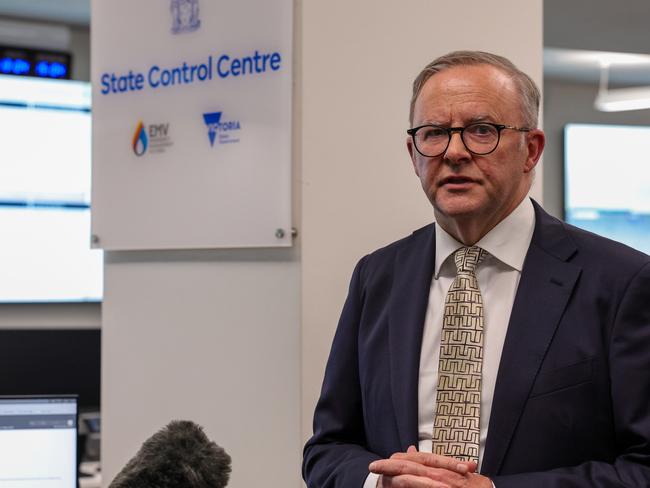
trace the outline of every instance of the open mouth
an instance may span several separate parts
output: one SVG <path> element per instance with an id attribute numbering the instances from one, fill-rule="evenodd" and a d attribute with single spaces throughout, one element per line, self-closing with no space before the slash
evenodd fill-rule
<path id="1" fill-rule="evenodd" d="M 471 184 L 476 182 L 472 178 L 459 176 L 450 176 L 452 177 L 447 177 L 441 180 L 439 186 L 451 185 L 450 186 L 462 185 L 466 185 Z"/>

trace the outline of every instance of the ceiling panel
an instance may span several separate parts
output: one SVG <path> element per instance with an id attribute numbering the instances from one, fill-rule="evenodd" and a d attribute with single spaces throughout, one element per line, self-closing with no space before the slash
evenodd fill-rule
<path id="1" fill-rule="evenodd" d="M 647 27 L 650 23 L 650 0 L 544 0 L 544 45 L 548 47 L 597 51 L 607 51 L 635 53 L 650 53 L 650 31 Z"/>
<path id="2" fill-rule="evenodd" d="M 5 16 L 18 17 L 33 20 L 39 20 L 79 25 L 88 26 L 90 22 L 90 0 L 0 0 L 0 16 Z"/>

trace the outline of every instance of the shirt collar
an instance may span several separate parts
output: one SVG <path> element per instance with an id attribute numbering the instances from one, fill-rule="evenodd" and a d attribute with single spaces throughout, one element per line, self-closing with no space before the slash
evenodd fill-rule
<path id="1" fill-rule="evenodd" d="M 521 272 L 523 265 L 533 234 L 535 223 L 535 217 L 533 205 L 529 197 L 525 199 L 505 218 L 475 244 L 486 250 L 490 255 L 514 269 Z M 444 230 L 440 225 L 435 225 L 436 236 L 435 263 L 434 277 L 438 278 L 443 263 L 458 249 L 464 246 Z"/>

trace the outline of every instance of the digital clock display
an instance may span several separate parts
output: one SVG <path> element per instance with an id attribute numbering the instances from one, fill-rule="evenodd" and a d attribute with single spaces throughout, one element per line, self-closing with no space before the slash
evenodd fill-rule
<path id="1" fill-rule="evenodd" d="M 5 46 L 0 46 L 0 74 L 55 79 L 70 79 L 71 57 L 69 53 L 61 52 L 47 51 L 24 48 Z"/>

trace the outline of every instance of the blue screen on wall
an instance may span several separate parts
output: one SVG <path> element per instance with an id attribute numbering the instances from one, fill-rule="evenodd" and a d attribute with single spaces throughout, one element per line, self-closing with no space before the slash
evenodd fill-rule
<path id="1" fill-rule="evenodd" d="M 102 296 L 102 251 L 90 250 L 90 199 L 91 145 L 90 84 L 83 82 L 0 76 L 0 136 L 2 152 L 0 159 L 0 302 L 98 301 Z"/>
<path id="2" fill-rule="evenodd" d="M 587 230 L 621 242 L 650 254 L 650 127 L 641 126 L 570 124 L 565 127 L 565 218 L 567 222 Z"/>

